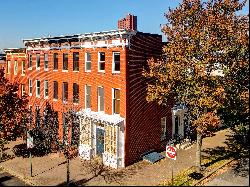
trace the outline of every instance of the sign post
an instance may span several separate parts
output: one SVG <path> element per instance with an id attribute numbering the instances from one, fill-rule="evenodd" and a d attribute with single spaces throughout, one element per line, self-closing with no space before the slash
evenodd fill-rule
<path id="1" fill-rule="evenodd" d="M 27 131 L 27 149 L 29 149 L 30 157 L 29 161 L 30 159 L 30 175 L 32 178 L 32 157 L 31 150 L 33 147 L 33 137 L 31 135 L 31 131 Z"/>
<path id="2" fill-rule="evenodd" d="M 176 154 L 177 156 L 176 151 L 178 149 L 172 146 L 166 146 L 166 157 L 167 157 L 173 160 L 176 160 Z M 172 178 L 172 185 L 173 187 L 173 182 L 174 184 L 173 179 L 173 162 L 172 164 L 172 174 L 171 172 Z"/>

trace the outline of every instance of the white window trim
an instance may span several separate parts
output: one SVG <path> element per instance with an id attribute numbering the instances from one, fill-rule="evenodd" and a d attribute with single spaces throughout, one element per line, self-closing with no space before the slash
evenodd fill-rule
<path id="1" fill-rule="evenodd" d="M 23 96 L 25 93 L 25 85 L 23 84 L 21 84 L 21 95 Z"/>
<path id="2" fill-rule="evenodd" d="M 32 64 L 30 68 L 30 55 L 33 57 L 33 55 L 34 54 L 29 54 L 28 59 L 29 57 L 28 62 L 28 70 L 32 70 L 33 62 L 31 57 L 31 60 Z"/>
<path id="3" fill-rule="evenodd" d="M 102 86 L 98 86 L 97 89 L 97 94 L 98 108 L 98 112 L 104 113 L 105 109 L 105 99 L 104 101 L 103 105 L 104 103 L 104 110 L 102 111 L 100 111 L 100 103 L 99 92 L 99 88 L 103 88 L 103 95 L 104 93 L 104 87 Z M 104 96 L 103 97 L 104 99 Z"/>
<path id="4" fill-rule="evenodd" d="M 104 70 L 100 70 L 100 62 L 102 62 L 106 63 L 106 53 L 104 52 L 98 52 L 98 72 L 104 73 L 105 72 L 105 68 Z M 100 53 L 105 53 L 105 61 L 100 61 Z"/>
<path id="5" fill-rule="evenodd" d="M 21 72 L 22 70 L 21 75 L 24 76 L 25 76 L 25 71 L 23 67 L 24 67 L 23 64 L 25 65 L 25 61 L 22 61 L 22 68 Z"/>
<path id="6" fill-rule="evenodd" d="M 36 55 L 36 70 L 40 70 L 41 60 L 40 62 L 41 58 L 40 60 L 40 55 L 38 52 Z M 38 65 L 37 61 L 38 63 L 37 59 L 38 61 L 37 56 L 39 54 L 39 59 L 40 63 L 38 68 L 37 64 Z"/>
<path id="7" fill-rule="evenodd" d="M 92 54 L 89 52 L 85 52 L 85 68 L 85 72 L 91 72 L 91 69 L 89 70 L 86 69 L 87 67 L 87 62 L 90 62 L 91 65 L 91 61 L 87 61 L 87 53 L 90 53 L 90 57 L 91 55 Z"/>
<path id="8" fill-rule="evenodd" d="M 62 70 L 62 72 L 68 72 L 68 70 Z"/>
<path id="9" fill-rule="evenodd" d="M 115 61 L 114 57 L 116 53 L 119 53 L 120 55 L 120 52 L 113 52 L 112 55 L 112 73 L 120 73 L 120 71 L 116 71 L 114 70 L 115 68 Z M 120 66 L 121 64 L 121 59 L 120 61 Z"/>
<path id="10" fill-rule="evenodd" d="M 7 63 L 7 74 L 10 74 L 10 71 L 11 67 L 10 69 L 11 63 L 12 62 L 8 60 Z"/>
<path id="11" fill-rule="evenodd" d="M 44 70 L 47 71 L 48 71 L 49 68 L 47 68 L 49 67 L 45 68 L 45 54 L 47 54 L 48 57 L 48 53 L 45 53 L 44 54 Z M 49 61 L 50 60 L 46 61 L 49 62 Z M 49 65 L 49 64 L 48 63 L 48 65 Z"/>
<path id="12" fill-rule="evenodd" d="M 32 96 L 32 81 L 33 80 L 29 79 L 29 96 Z M 31 94 L 30 91 L 30 87 L 31 89 Z"/>
<path id="13" fill-rule="evenodd" d="M 44 83 L 44 98 L 47 99 L 48 99 L 48 96 L 45 95 L 46 92 L 45 91 L 46 86 L 45 86 L 47 81 L 48 85 L 48 93 L 49 93 L 49 84 L 48 80 L 45 80 Z M 48 94 L 48 95 L 49 95 L 49 94 Z"/>
<path id="14" fill-rule="evenodd" d="M 17 75 L 18 74 L 18 61 L 16 60 L 14 61 L 14 75 Z M 17 68 L 16 68 L 17 65 Z M 17 69 L 17 70 L 16 69 Z"/>
<path id="15" fill-rule="evenodd" d="M 87 85 L 86 83 L 85 88 L 85 109 L 90 109 L 92 107 L 88 108 L 87 107 L 87 96 L 86 98 L 87 94 L 87 86 L 90 86 L 91 89 L 91 85 Z M 90 97 L 91 97 L 91 96 L 90 95 Z M 91 100 L 90 99 L 90 101 L 91 101 Z"/>
<path id="16" fill-rule="evenodd" d="M 39 80 L 36 80 L 36 97 L 40 98 L 41 90 L 41 82 Z M 38 91 L 37 93 L 38 89 L 37 85 L 38 81 L 40 82 L 40 94 L 38 96 Z"/>
<path id="17" fill-rule="evenodd" d="M 114 100 L 114 91 L 115 89 L 120 90 L 120 97 L 121 97 L 121 89 L 120 88 L 112 88 L 112 115 L 115 115 L 115 116 L 120 116 L 120 114 L 116 114 L 114 113 L 114 103 L 113 103 L 113 100 Z M 120 104 L 121 104 L 121 98 L 120 98 Z M 120 110 L 120 111 L 122 111 Z M 121 109 L 121 108 L 120 108 Z"/>

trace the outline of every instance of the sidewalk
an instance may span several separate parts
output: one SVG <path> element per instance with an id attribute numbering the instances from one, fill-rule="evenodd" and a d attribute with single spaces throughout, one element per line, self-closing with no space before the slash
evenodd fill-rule
<path id="1" fill-rule="evenodd" d="M 86 173 L 81 163 L 81 159 L 78 157 L 70 161 L 70 180 L 74 181 L 74 182 L 78 181 L 81 185 L 136 185 L 143 186 L 154 185 L 152 186 L 158 185 L 164 180 L 171 178 L 171 167 L 173 167 L 174 174 L 175 174 L 182 170 L 195 165 L 195 155 L 196 147 L 194 144 L 193 147 L 187 150 L 177 150 L 177 160 L 171 160 L 167 158 L 163 159 L 155 164 L 151 164 L 145 161 L 141 161 L 122 170 L 123 177 L 119 178 L 119 182 L 106 183 L 102 176 L 93 177 L 92 174 Z M 33 185 L 46 185 L 50 186 L 61 185 L 66 183 L 66 160 L 64 157 L 60 157 L 56 154 L 52 154 L 42 157 L 36 157 L 32 158 L 33 172 L 33 177 L 30 177 L 30 162 L 29 158 L 16 157 L 13 159 L 0 163 L 0 167 L 2 166 L 5 170 L 10 172 L 11 174 L 21 178 Z M 216 147 L 217 146 L 225 146 L 224 142 L 226 138 L 225 135 L 230 133 L 228 130 L 222 130 L 218 132 L 217 131 L 216 136 L 205 138 L 203 141 L 203 149 Z M 14 143 L 22 143 L 21 141 Z"/>

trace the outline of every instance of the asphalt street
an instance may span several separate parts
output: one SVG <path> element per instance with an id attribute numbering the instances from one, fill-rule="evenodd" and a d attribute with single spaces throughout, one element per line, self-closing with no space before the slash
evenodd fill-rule
<path id="1" fill-rule="evenodd" d="M 18 178 L 13 176 L 6 172 L 0 172 L 0 186 L 31 186 L 27 184 Z"/>

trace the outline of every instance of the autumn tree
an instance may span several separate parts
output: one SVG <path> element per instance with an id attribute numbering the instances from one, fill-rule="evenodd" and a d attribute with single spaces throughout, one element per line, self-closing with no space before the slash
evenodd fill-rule
<path id="1" fill-rule="evenodd" d="M 241 2 L 237 0 L 212 0 L 207 2 L 199 0 L 184 0 L 176 9 L 170 9 L 165 15 L 167 20 L 166 24 L 162 26 L 162 32 L 167 36 L 167 42 L 163 49 L 162 59 L 152 59 L 148 61 L 149 67 L 144 73 L 145 76 L 152 80 L 153 83 L 149 83 L 147 88 L 148 92 L 147 97 L 147 101 L 156 101 L 160 104 L 165 104 L 174 97 L 175 103 L 185 103 L 188 109 L 189 119 L 193 127 L 195 127 L 197 135 L 197 148 L 196 159 L 197 171 L 200 172 L 201 166 L 201 154 L 202 138 L 207 135 L 212 133 L 220 123 L 218 115 L 218 109 L 222 106 L 225 99 L 224 75 L 228 72 L 233 71 L 234 64 L 245 64 L 241 58 L 240 47 L 247 45 L 248 35 L 244 26 L 237 21 L 239 18 L 235 13 L 242 8 L 247 1 Z"/>
<path id="2" fill-rule="evenodd" d="M 27 97 L 26 95 L 22 96 L 18 96 L 19 84 L 16 82 L 12 83 L 7 80 L 4 75 L 4 69 L 0 69 L 0 86 L 1 90 L 0 95 L 0 131 L 1 135 L 0 137 L 0 141 L 1 157 L 2 155 L 2 151 L 7 140 L 11 140 L 19 135 L 23 135 L 25 128 L 27 111 L 28 112 L 26 107 L 27 107 L 28 102 Z"/>

